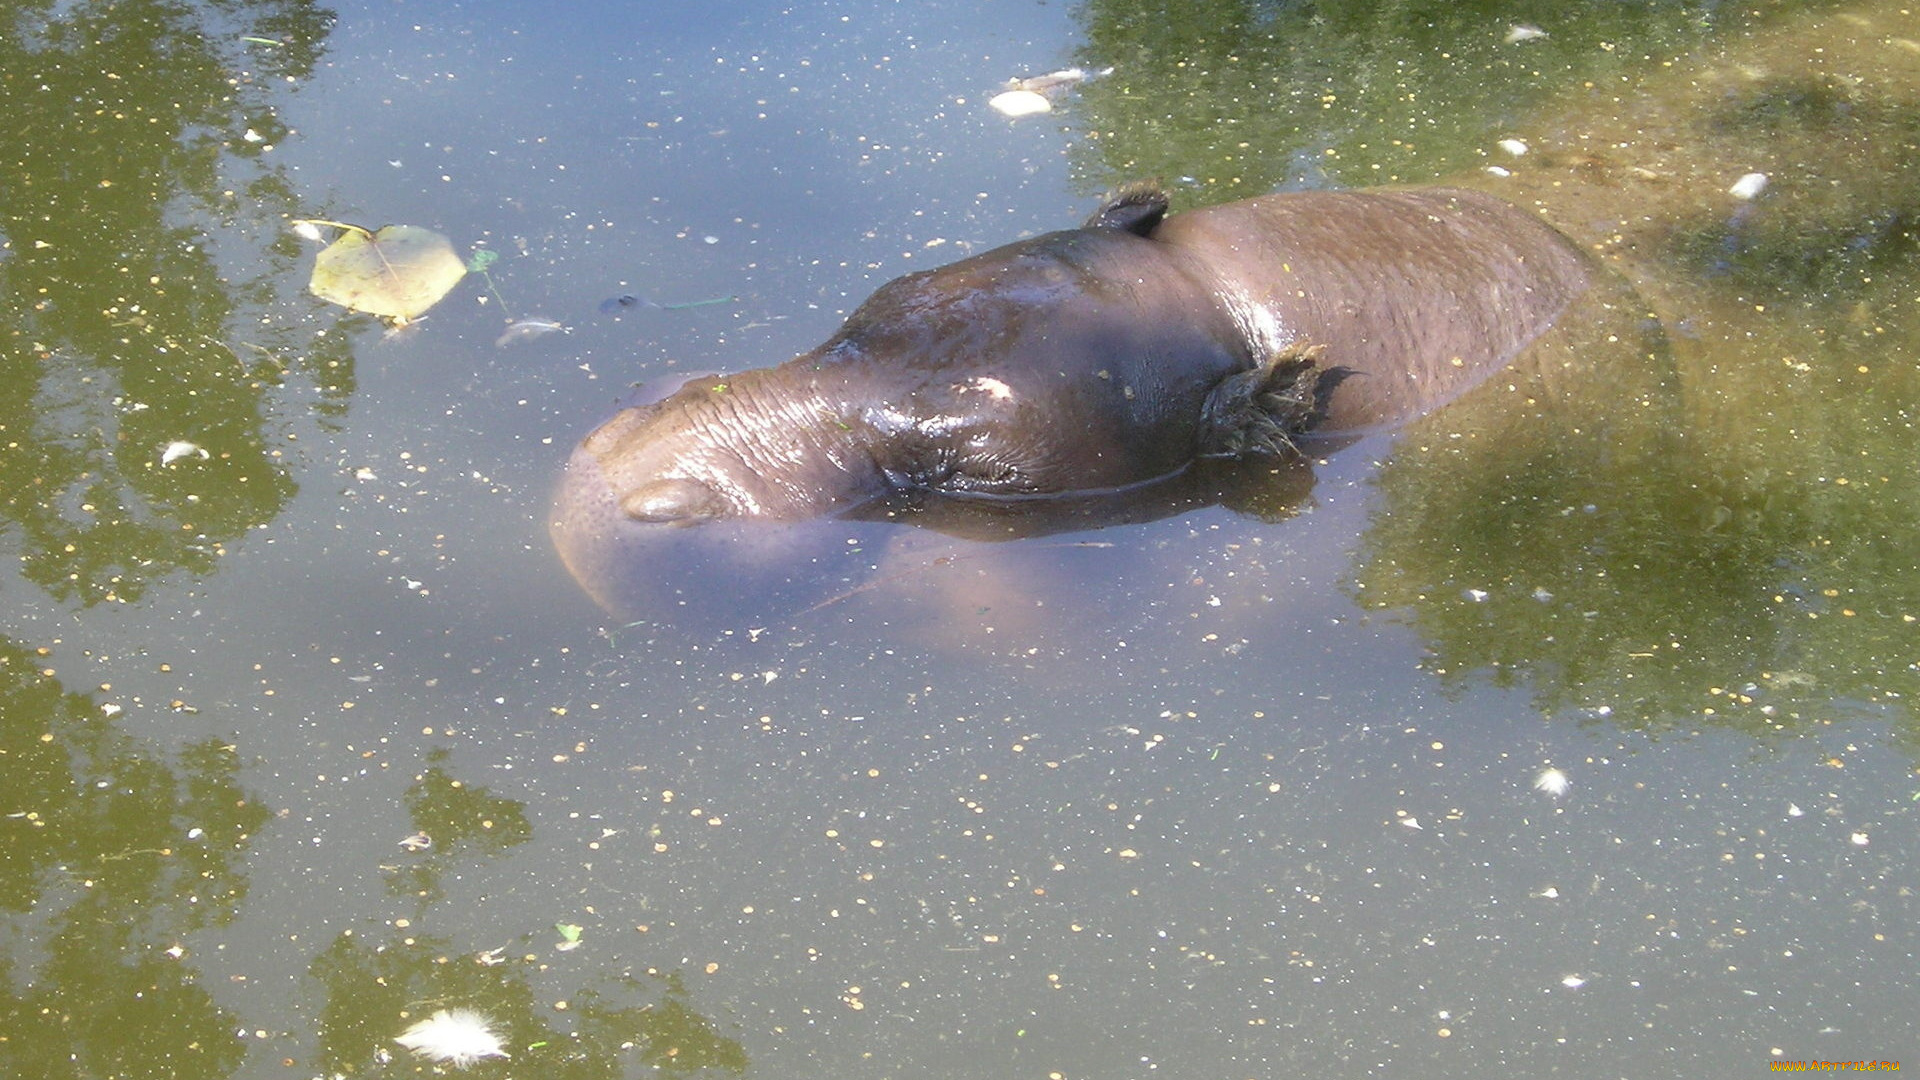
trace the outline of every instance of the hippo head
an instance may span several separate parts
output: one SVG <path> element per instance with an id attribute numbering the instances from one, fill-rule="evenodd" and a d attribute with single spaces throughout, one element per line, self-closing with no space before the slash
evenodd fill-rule
<path id="1" fill-rule="evenodd" d="M 847 576 L 822 564 L 838 552 L 825 530 L 831 519 L 811 520 L 824 491 L 848 490 L 843 479 L 824 474 L 816 478 L 802 464 L 763 445 L 764 419 L 748 424 L 739 412 L 761 408 L 747 400 L 755 374 L 691 379 L 660 400 L 629 406 L 610 418 L 575 448 L 553 499 L 548 532 L 568 571 L 603 609 L 630 620 L 668 620 L 691 627 L 736 625 L 762 616 L 763 608 L 798 608 L 820 600 L 823 586 Z"/>
<path id="2" fill-rule="evenodd" d="M 821 398 L 814 383 L 768 369 L 732 375 L 690 378 L 658 401 L 629 406 L 601 425 L 582 442 L 569 462 L 566 486 L 575 502 L 589 498 L 607 501 L 616 513 L 630 522 L 686 526 L 726 519 L 798 520 L 858 499 L 871 489 L 871 467 L 864 457 L 839 447 L 847 424 L 835 420 L 838 410 Z"/>
<path id="3" fill-rule="evenodd" d="M 733 515 L 746 498 L 729 500 L 725 493 L 750 486 L 737 460 L 729 463 L 691 423 L 685 403 L 703 391 L 696 386 L 686 399 L 677 394 L 657 402 L 627 407 L 596 429 L 580 444 L 568 466 L 570 487 L 596 487 L 621 515 L 638 522 L 687 525 Z M 703 392 L 716 396 L 725 392 L 724 385 L 708 379 Z"/>

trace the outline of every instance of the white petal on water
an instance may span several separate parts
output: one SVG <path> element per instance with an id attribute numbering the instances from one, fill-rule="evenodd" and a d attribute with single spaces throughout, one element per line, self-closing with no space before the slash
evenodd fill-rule
<path id="1" fill-rule="evenodd" d="M 1543 39 L 1549 36 L 1547 32 L 1535 26 L 1527 24 L 1513 24 L 1503 40 L 1507 43 L 1512 44 Z"/>
<path id="2" fill-rule="evenodd" d="M 1786 811 L 1789 817 L 1799 817 L 1804 815 L 1805 811 L 1796 804 L 1790 802 Z"/>
<path id="3" fill-rule="evenodd" d="M 1501 139 L 1497 144 L 1502 150 L 1515 157 L 1522 156 L 1529 152 L 1529 147 L 1524 141 L 1513 138 Z"/>
<path id="4" fill-rule="evenodd" d="M 1741 200 L 1751 200 L 1758 197 L 1768 186 L 1769 178 L 1766 174 L 1756 172 L 1743 175 L 1728 189 L 1728 193 Z"/>
<path id="5" fill-rule="evenodd" d="M 1051 111 L 1052 105 L 1048 98 L 1042 94 L 1031 90 L 1011 90 L 996 95 L 988 101 L 989 106 L 1004 115 L 1013 118 L 1045 113 Z"/>
<path id="6" fill-rule="evenodd" d="M 1863 847 L 1868 845 L 1870 841 L 1868 834 L 1864 831 L 1855 831 L 1850 836 L 1850 840 L 1854 845 Z"/>
<path id="7" fill-rule="evenodd" d="M 162 465 L 169 465 L 180 459 L 192 456 L 196 456 L 202 460 L 209 459 L 210 455 L 208 451 L 194 443 L 182 440 L 177 440 L 168 443 L 163 449 L 160 460 Z"/>
<path id="8" fill-rule="evenodd" d="M 1464 589 L 1462 594 L 1465 598 L 1477 603 L 1486 601 L 1490 595 L 1488 591 L 1475 588 Z"/>
<path id="9" fill-rule="evenodd" d="M 488 1057 L 508 1057 L 500 1039 L 492 1029 L 493 1019 L 474 1010 L 439 1010 L 430 1017 L 414 1024 L 393 1040 L 418 1056 L 437 1062 L 466 1067 Z"/>
<path id="10" fill-rule="evenodd" d="M 1577 989 L 1583 986 L 1587 983 L 1587 979 L 1577 974 L 1569 974 L 1561 979 L 1561 985 L 1570 989 Z"/>
<path id="11" fill-rule="evenodd" d="M 309 220 L 295 220 L 290 223 L 291 230 L 304 239 L 318 242 L 323 239 L 323 234 L 318 224 Z"/>
<path id="12" fill-rule="evenodd" d="M 1502 166 L 1495 165 L 1485 166 L 1485 170 L 1488 174 L 1499 177 L 1510 177 L 1514 174 L 1510 170 Z"/>
<path id="13" fill-rule="evenodd" d="M 1534 788 L 1557 798 L 1565 795 L 1570 789 L 1570 779 L 1562 770 L 1549 766 L 1537 775 L 1534 782 Z"/>

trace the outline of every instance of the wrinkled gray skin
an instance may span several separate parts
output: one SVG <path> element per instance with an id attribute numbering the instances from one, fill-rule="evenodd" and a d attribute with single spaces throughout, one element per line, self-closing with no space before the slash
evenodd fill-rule
<path id="1" fill-rule="evenodd" d="M 693 380 L 660 402 L 625 409 L 592 433 L 575 452 L 555 510 L 557 539 L 614 510 L 632 521 L 684 525 L 732 519 L 804 521 L 907 490 L 976 497 L 1048 496 L 1118 489 L 1177 474 L 1198 458 L 1286 452 L 1295 437 L 1392 427 L 1452 400 L 1512 360 L 1589 287 L 1595 271 L 1573 244 L 1525 211 L 1478 193 L 1443 188 L 1276 195 L 1167 216 L 1164 193 L 1138 186 L 1115 195 L 1083 227 L 1039 236 L 882 286 L 824 345 L 777 367 Z"/>

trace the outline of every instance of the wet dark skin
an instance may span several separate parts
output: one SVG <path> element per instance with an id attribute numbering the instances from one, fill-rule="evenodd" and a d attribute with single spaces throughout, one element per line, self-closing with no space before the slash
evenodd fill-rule
<path id="1" fill-rule="evenodd" d="M 1507 364 L 1589 288 L 1595 270 L 1569 241 L 1522 209 L 1478 193 L 1445 188 L 1282 194 L 1168 216 L 1164 192 L 1142 184 L 1116 193 L 1082 227 L 1039 236 L 882 286 L 824 345 L 780 366 L 694 380 L 660 402 L 624 409 L 588 436 L 574 454 L 556 509 L 556 521 L 618 518 L 670 526 L 743 518 L 801 522 L 907 491 L 990 499 L 1056 496 L 1123 489 L 1177 474 L 1198 459 L 1288 453 L 1295 439 L 1392 427 L 1452 400 Z"/>

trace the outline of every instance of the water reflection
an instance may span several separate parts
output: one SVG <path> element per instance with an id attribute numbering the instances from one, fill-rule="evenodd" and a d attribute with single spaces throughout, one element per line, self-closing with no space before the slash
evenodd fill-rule
<path id="1" fill-rule="evenodd" d="M 15 937 L 0 959 L 0 1073 L 18 1077 L 152 1075 L 152 1063 L 163 1062 L 172 1077 L 229 1076 L 244 1057 L 234 1012 L 217 1004 L 188 945 L 194 932 L 230 923 L 249 889 L 244 860 L 271 812 L 235 780 L 241 762 L 233 746 L 214 739 L 187 746 L 176 757 L 157 753 L 123 733 L 114 718 L 124 707 L 66 687 L 49 652 L 0 639 L 0 814 L 0 912 L 25 942 Z"/>
<path id="2" fill-rule="evenodd" d="M 301 318 L 300 249 L 278 222 L 308 207 L 268 152 L 291 133 L 275 112 L 281 87 L 311 77 L 335 19 L 328 9 L 296 0 L 199 6 L 135 2 L 11 6 L 0 20 L 0 191 L 0 302 L 12 315 L 0 347 L 0 522 L 23 578 L 72 611 L 143 600 L 168 578 L 210 576 L 231 542 L 281 515 L 297 490 L 297 435 L 338 421 L 356 384 L 348 336 Z M 122 722 L 170 706 L 72 689 L 59 677 L 52 651 L 0 638 L 0 905 L 10 936 L 0 960 L 0 1073 L 9 1076 L 239 1076 L 246 1062 L 248 1019 L 220 1002 L 192 944 L 233 922 L 248 891 L 247 856 L 272 812 L 236 780 L 244 755 L 227 739 L 197 739 L 169 755 L 123 732 Z M 536 1020 L 526 961 L 449 965 L 438 944 L 411 937 L 364 949 L 349 933 L 312 961 L 328 992 L 321 1057 L 328 1075 L 426 1072 L 389 1045 L 411 1011 L 434 999 L 477 999 L 500 1006 L 514 1029 L 516 1057 L 549 1076 L 609 1076 L 623 1057 L 667 1074 L 745 1066 L 740 1047 L 692 1009 L 674 972 L 603 974 L 574 999 L 577 1028 L 563 1032 Z M 437 838 L 435 851 L 394 867 L 388 886 L 417 900 L 417 915 L 441 899 L 441 875 L 498 856 L 531 836 L 523 807 L 429 766 L 404 799 L 413 826 Z"/>
<path id="3" fill-rule="evenodd" d="M 1484 9 L 1399 6 L 1183 5 L 1174 18 L 1134 5 L 1086 6 L 1089 48 L 1113 53 L 1117 73 L 1059 114 L 1080 129 L 1084 192 L 1159 171 L 1208 200 L 1311 180 L 1423 180 L 1488 161 L 1611 260 L 1656 319 L 1620 326 L 1644 364 L 1556 393 L 1467 403 L 1407 432 L 1379 474 L 1360 562 L 1324 557 L 1313 571 L 1386 616 L 1366 626 L 1334 588 L 1280 590 L 1293 539 L 1343 523 L 1286 516 L 1331 488 L 1327 465 L 1287 475 L 1232 535 L 1205 502 L 1156 522 L 990 543 L 916 505 L 928 529 L 856 521 L 844 575 L 795 598 L 826 644 L 767 647 L 752 668 L 649 628 L 612 628 L 614 647 L 493 597 L 521 544 L 497 484 L 383 490 L 376 525 L 324 497 L 310 437 L 414 421 L 440 475 L 485 472 L 551 430 L 458 442 L 503 420 L 360 399 L 347 337 L 315 329 L 283 213 L 309 213 L 267 149 L 288 137 L 263 84 L 312 69 L 329 40 L 326 13 L 307 5 L 68 4 L 11 10 L 0 36 L 0 188 L 0 285 L 13 319 L 0 334 L 0 535 L 21 572 L 0 657 L 0 1074 L 26 1076 L 425 1075 L 391 1038 L 436 1008 L 485 1008 L 510 1039 L 512 1073 L 600 1077 L 707 1068 L 885 1073 L 932 1060 L 968 1077 L 1019 1072 L 1269 1075 L 1282 1059 L 1338 1073 L 1419 1062 L 1441 1072 L 1702 1066 L 1776 1044 L 1864 1057 L 1911 1045 L 1909 771 L 1865 723 L 1782 745 L 1738 735 L 1641 741 L 1608 728 L 1724 725 L 1754 735 L 1876 712 L 1913 753 L 1916 323 L 1913 36 L 1895 4 L 1859 4 L 1832 21 L 1768 6 L 1752 39 L 1724 35 L 1725 8 L 1604 4 L 1558 11 L 1547 38 L 1481 54 L 1443 40 Z M 1185 653 L 1113 650 L 1104 675 L 1052 696 L 842 643 L 876 611 L 939 643 L 970 596 L 985 626 L 1058 587 L 1113 636 L 1136 637 L 1123 617 L 1241 631 L 1190 668 Z M 631 784 L 638 767 L 727 809 L 731 830 L 672 813 L 671 827 L 718 836 L 664 861 L 587 847 L 602 829 L 553 819 L 603 808 L 636 838 L 669 816 Z M 318 587 L 273 558 L 221 559 L 247 527 L 276 519 L 342 552 Z M 360 555 L 439 561 L 433 597 L 381 605 Z M 338 792 L 308 767 L 355 766 L 370 730 L 400 770 Z M 903 542 L 991 551 L 890 579 L 874 569 Z M 1544 711 L 1612 709 L 1591 741 L 1476 683 L 1524 686 Z M 1276 647 L 1271 599 L 1315 605 L 1317 650 Z M 1405 622 L 1450 699 L 1378 661 Z M 689 92 L 672 146 L 732 146 Z M 200 714 L 134 702 L 125 687 L 193 682 Z M 1545 743 L 1575 781 L 1560 803 L 1529 789 Z M 474 735 L 441 758 L 415 733 L 453 712 Z M 564 141 L 563 108 L 545 99 L 517 116 Z M 1746 211 L 1724 192 L 1751 170 L 1773 177 Z M 74 647 L 19 627 L 51 607 Z M 951 581 L 992 567 L 1004 583 L 983 594 Z M 796 66 L 795 98 L 835 95 Z M 314 817 L 313 829 L 268 825 L 269 810 Z M 1528 156 L 1491 156 L 1494 137 L 1524 139 Z M 320 610 L 288 631 L 288 594 Z M 178 672 L 155 677 L 149 651 L 170 648 Z M 1199 539 L 1157 531 L 1193 514 Z M 813 51 L 839 74 L 836 35 Z M 211 454 L 163 457 L 177 439 Z"/>
<path id="4" fill-rule="evenodd" d="M 438 1010 L 467 1009 L 488 1019 L 503 1044 L 511 1066 L 482 1072 L 571 1080 L 594 1080 L 627 1074 L 628 1066 L 666 1077 L 694 1076 L 710 1069 L 739 1075 L 748 1067 L 744 1047 L 692 1006 L 680 971 L 652 969 L 605 976 L 565 1001 L 563 1026 L 539 1000 L 531 978 L 539 969 L 535 953 L 500 960 L 497 953 L 461 955 L 451 941 L 433 936 L 398 933 L 377 942 L 349 933 L 339 936 L 314 959 L 308 973 L 326 990 L 320 1015 L 320 1046 L 313 1066 L 326 1075 L 394 1077 L 446 1075 L 446 1066 L 408 1056 L 392 1042 L 407 1019 L 423 1019 Z M 528 941 L 515 941 L 513 951 L 526 952 Z"/>
<path id="5" fill-rule="evenodd" d="M 293 186 L 260 152 L 283 129 L 272 121 L 274 84 L 308 78 L 322 52 L 333 14 L 313 4 L 273 2 L 207 9 L 159 3 L 10 6 L 0 38 L 0 107 L 7 134 L 0 156 L 0 231 L 8 245 L 0 267 L 0 303 L 12 316 L 0 348 L 0 432 L 0 528 L 19 536 L 23 576 L 56 598 L 83 604 L 137 601 L 156 580 L 182 570 L 205 574 L 233 539 L 278 515 L 296 489 L 280 431 L 269 427 L 273 401 L 311 393 L 337 406 L 351 389 L 352 364 L 343 339 L 244 318 L 288 291 L 291 242 L 264 253 L 258 232 L 238 246 L 229 231 L 297 208 Z M 181 439 L 205 448 L 210 456 L 162 461 L 166 446 Z"/>
<path id="6" fill-rule="evenodd" d="M 332 15 L 308 3 L 236 4 L 215 12 L 166 4 L 10 5 L 0 23 L 0 190 L 0 303 L 10 314 L 0 345 L 0 526 L 23 579 L 73 608 L 138 600 L 169 574 L 209 571 L 229 541 L 281 511 L 295 487 L 269 429 L 265 403 L 300 380 L 337 399 L 352 371 L 341 348 L 294 350 L 300 331 L 235 334 L 241 310 L 270 298 L 285 258 L 258 260 L 210 238 L 235 224 L 238 201 L 291 207 L 291 185 L 259 160 L 265 143 L 285 133 L 272 119 L 270 82 L 307 77 L 318 58 Z M 228 924 L 248 889 L 243 860 L 270 812 L 236 782 L 240 759 L 227 739 L 197 739 L 171 755 L 147 747 L 120 730 L 129 705 L 65 687 L 48 651 L 5 640 L 0 649 L 0 764 L 7 827 L 0 835 L 0 902 L 28 945 L 7 951 L 0 987 L 0 1071 L 11 1076 L 230 1075 L 244 1059 L 237 1014 L 217 1003 L 188 944 L 195 932 Z M 271 49 L 238 41 L 243 33 L 274 36 Z"/>
<path id="7" fill-rule="evenodd" d="M 1408 612 L 1435 653 L 1431 667 L 1449 683 L 1477 677 L 1532 686 L 1543 708 L 1606 707 L 1631 723 L 1721 722 L 1760 732 L 1792 723 L 1806 700 L 1912 701 L 1920 683 L 1897 643 L 1920 612 L 1916 477 L 1908 412 L 1920 389 L 1908 358 L 1920 347 L 1911 315 L 1920 183 L 1907 161 L 1920 139 L 1920 95 L 1908 17 L 1897 3 L 1873 3 L 1825 19 L 1776 13 L 1696 60 L 1648 69 L 1622 54 L 1672 55 L 1718 27 L 1681 8 L 1630 19 L 1619 9 L 1557 28 L 1549 39 L 1509 44 L 1480 10 L 1350 13 L 1347 21 L 1282 11 L 1270 27 L 1225 4 L 1169 39 L 1121 6 L 1091 5 L 1089 62 L 1117 67 L 1113 79 L 1086 88 L 1089 124 L 1116 136 L 1088 143 L 1093 184 L 1180 161 L 1207 160 L 1222 170 L 1197 179 L 1205 202 L 1327 176 L 1350 183 L 1424 181 L 1479 160 L 1498 167 L 1455 177 L 1541 212 L 1619 272 L 1667 339 L 1678 401 L 1624 429 L 1606 403 L 1611 371 L 1555 417 L 1449 410 L 1404 438 L 1377 481 L 1384 501 L 1372 518 L 1351 591 L 1365 605 Z M 1223 114 L 1212 124 L 1164 128 L 1141 111 L 1154 80 Z M 1367 71 L 1369 48 L 1411 57 L 1382 82 L 1325 74 L 1336 55 L 1344 72 Z M 1548 96 L 1541 73 L 1559 68 L 1617 92 Z M 1482 116 L 1475 104 L 1533 99 L 1543 107 L 1525 117 Z M 1356 130 L 1297 107 L 1309 94 L 1344 115 L 1370 117 Z M 1745 202 L 1728 188 L 1755 170 L 1771 178 L 1764 194 Z M 1494 149 L 1495 137 L 1518 140 L 1524 156 Z"/>
<path id="8" fill-rule="evenodd" d="M 1670 332 L 1682 403 L 1670 438 L 1649 453 L 1568 425 L 1542 454 L 1481 428 L 1485 459 L 1478 478 L 1431 454 L 1397 454 L 1379 479 L 1384 498 L 1358 579 L 1369 602 L 1410 608 L 1449 682 L 1478 672 L 1531 686 L 1546 709 L 1611 703 L 1617 723 L 1723 723 L 1758 734 L 1808 722 L 1808 703 L 1842 697 L 1889 703 L 1912 698 L 1920 683 L 1894 644 L 1920 613 L 1920 582 L 1902 568 L 1920 564 L 1912 430 L 1902 418 L 1920 391 L 1912 365 L 1893 360 L 1920 349 L 1911 315 L 1920 188 L 1902 149 L 1920 144 L 1920 83 L 1894 7 L 1869 4 L 1848 17 L 1758 34 L 1726 62 L 1647 78 L 1629 102 L 1603 101 L 1517 129 L 1536 148 L 1488 186 L 1534 204 L 1627 276 Z M 1772 177 L 1765 193 L 1748 203 L 1727 188 L 1750 169 Z"/>
<path id="9" fill-rule="evenodd" d="M 406 792 L 405 805 L 413 832 L 396 843 L 407 853 L 386 868 L 388 893 L 420 898 L 422 912 L 427 904 L 445 898 L 440 880 L 450 871 L 497 855 L 532 838 L 532 829 L 521 803 L 495 795 L 485 787 L 465 782 L 451 775 L 438 764 L 448 756 L 444 749 L 428 753 L 427 760 L 434 764 L 417 777 Z"/>

